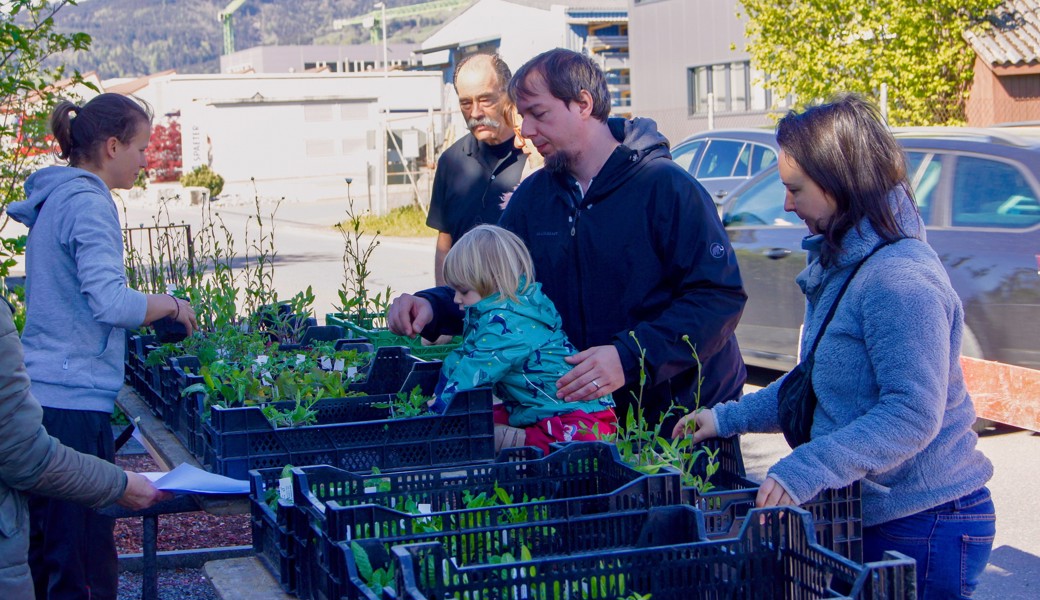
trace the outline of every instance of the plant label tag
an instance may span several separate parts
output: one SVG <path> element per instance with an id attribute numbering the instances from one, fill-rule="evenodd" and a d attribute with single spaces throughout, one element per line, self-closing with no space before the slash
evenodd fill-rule
<path id="1" fill-rule="evenodd" d="M 267 364 L 269 356 L 265 355 L 258 355 L 255 360 L 256 364 L 260 365 L 264 365 Z"/>
<path id="2" fill-rule="evenodd" d="M 343 358 L 338 358 L 335 363 L 335 364 L 333 368 L 334 370 L 340 372 L 344 371 L 345 366 L 345 362 Z"/>
<path id="3" fill-rule="evenodd" d="M 347 369 L 346 373 L 349 378 L 353 378 L 357 376 L 358 372 L 358 368 L 356 366 L 352 366 Z"/>
<path id="4" fill-rule="evenodd" d="M 329 371 L 333 369 L 331 360 L 327 357 L 320 357 L 319 365 L 322 370 Z"/>
<path id="5" fill-rule="evenodd" d="M 286 501 L 289 503 L 294 504 L 292 484 L 291 478 L 279 478 L 279 498 Z"/>
<path id="6" fill-rule="evenodd" d="M 306 356 L 303 354 L 297 354 L 296 357 L 296 365 L 300 365 L 302 363 L 306 360 Z"/>
<path id="7" fill-rule="evenodd" d="M 420 503 L 416 505 L 420 515 L 421 514 L 427 515 L 432 513 L 432 505 L 428 503 Z"/>

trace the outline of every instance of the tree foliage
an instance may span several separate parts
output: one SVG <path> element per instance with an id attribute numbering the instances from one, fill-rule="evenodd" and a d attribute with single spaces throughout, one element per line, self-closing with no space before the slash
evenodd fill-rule
<path id="1" fill-rule="evenodd" d="M 48 132 L 48 117 L 60 94 L 67 93 L 67 87 L 83 82 L 78 73 L 67 74 L 63 66 L 46 67 L 44 63 L 48 57 L 61 52 L 87 49 L 91 41 L 88 35 L 81 33 L 60 33 L 55 30 L 54 17 L 58 11 L 75 4 L 75 0 L 6 0 L 0 10 L 0 211 L 10 203 L 24 198 L 23 182 L 42 157 L 49 156 L 52 145 Z M 14 258 L 24 250 L 24 240 L 1 238 L 0 243 L 0 276 L 6 276 L 14 264 Z M 0 233 L 7 224 L 6 214 L 0 225 Z"/>
<path id="2" fill-rule="evenodd" d="M 755 66 L 769 76 L 768 87 L 781 95 L 792 94 L 800 105 L 827 99 L 839 92 L 856 92 L 878 102 L 882 84 L 887 84 L 889 122 L 895 126 L 916 125 L 963 124 L 965 101 L 972 81 L 974 53 L 961 34 L 979 22 L 987 12 L 1002 3 L 997 0 L 741 0 L 749 20 L 746 29 L 747 49 Z"/>
<path id="3" fill-rule="evenodd" d="M 153 126 L 152 133 L 146 155 L 148 178 L 154 182 L 165 182 L 178 181 L 182 174 L 182 142 L 180 125 L 176 117 L 171 117 L 162 123 L 158 123 Z"/>

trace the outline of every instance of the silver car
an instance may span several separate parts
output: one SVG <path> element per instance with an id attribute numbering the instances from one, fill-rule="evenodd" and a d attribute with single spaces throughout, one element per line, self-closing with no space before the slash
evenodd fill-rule
<path id="1" fill-rule="evenodd" d="M 672 148 L 673 160 L 693 175 L 715 199 L 716 204 L 721 205 L 728 194 L 750 178 L 776 163 L 778 148 L 773 131 L 764 129 L 722 129 L 702 132 L 686 138 Z"/>

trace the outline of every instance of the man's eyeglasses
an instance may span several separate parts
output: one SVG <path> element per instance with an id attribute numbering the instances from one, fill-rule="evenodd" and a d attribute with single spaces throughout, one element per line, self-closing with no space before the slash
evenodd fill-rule
<path id="1" fill-rule="evenodd" d="M 475 101 L 482 108 L 487 109 L 495 107 L 500 101 L 503 95 L 499 93 L 482 95 L 476 98 L 460 98 L 459 101 L 460 108 L 464 111 L 470 110 L 473 106 Z"/>

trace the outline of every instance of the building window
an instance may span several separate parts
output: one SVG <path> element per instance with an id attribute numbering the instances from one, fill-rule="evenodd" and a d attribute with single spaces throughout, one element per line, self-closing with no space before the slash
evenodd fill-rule
<path id="1" fill-rule="evenodd" d="M 709 111 L 709 99 L 713 113 L 763 112 L 773 108 L 773 97 L 770 91 L 753 82 L 762 80 L 761 72 L 751 69 L 749 61 L 696 66 L 688 69 L 688 77 L 689 115 L 706 115 Z M 783 106 L 788 102 L 782 101 L 776 105 Z"/>
<path id="2" fill-rule="evenodd" d="M 310 158 L 330 157 L 335 155 L 335 144 L 333 140 L 329 139 L 310 139 L 304 141 L 305 145 L 305 155 Z"/>
<path id="3" fill-rule="evenodd" d="M 304 112 L 304 122 L 328 122 L 334 120 L 334 105 L 330 104 L 306 104 L 303 106 Z"/>

